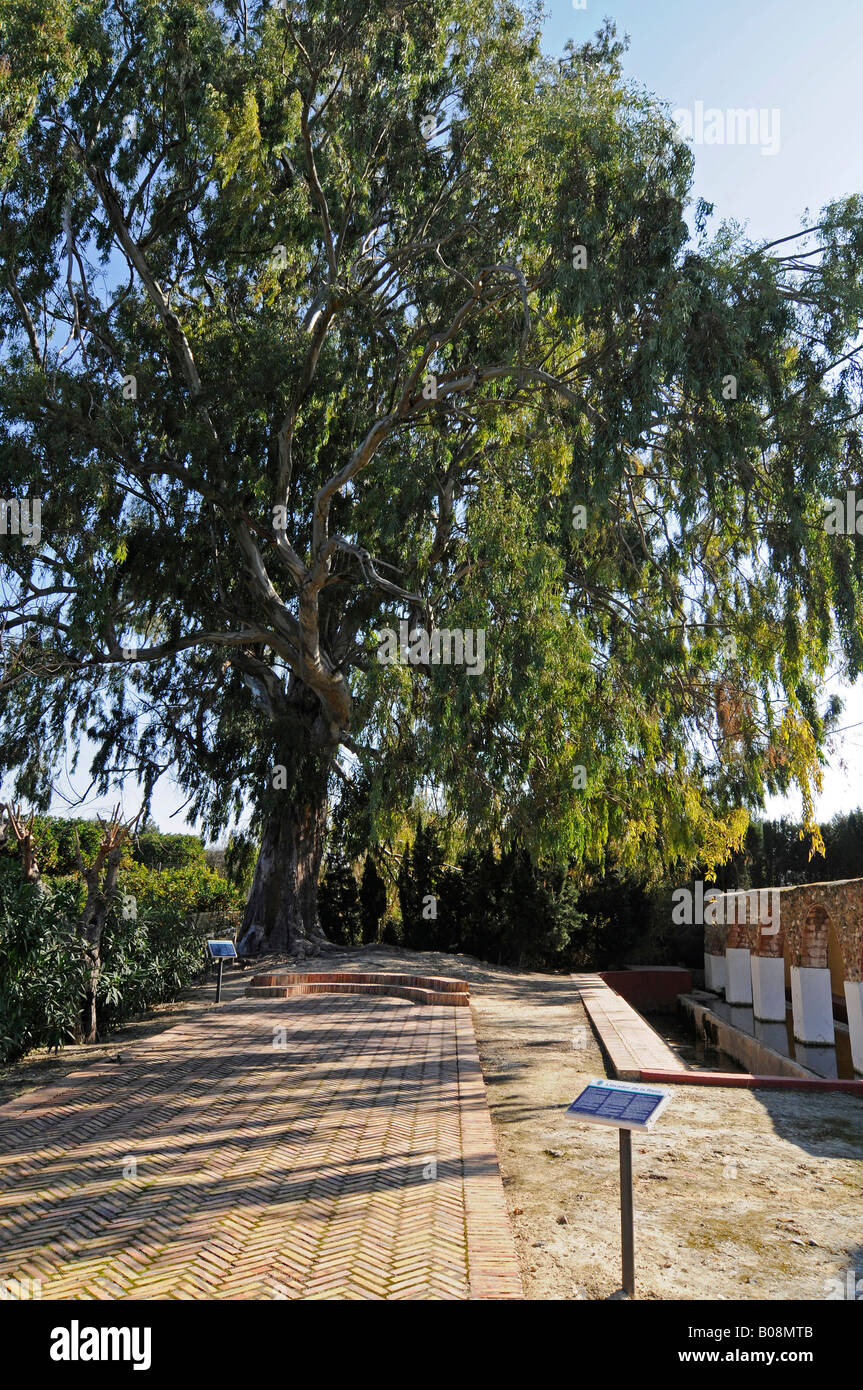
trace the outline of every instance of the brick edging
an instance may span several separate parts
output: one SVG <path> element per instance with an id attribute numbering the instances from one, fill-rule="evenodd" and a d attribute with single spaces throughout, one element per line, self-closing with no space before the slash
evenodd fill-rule
<path id="1" fill-rule="evenodd" d="M 471 1011 L 463 1010 L 455 1014 L 458 1067 L 458 1084 L 462 1139 L 464 1203 L 470 1299 L 520 1299 L 524 1297 L 519 1267 L 500 1172 L 494 1135 L 476 1041 Z"/>
<path id="2" fill-rule="evenodd" d="M 246 988 L 246 996 L 261 998 L 288 998 L 321 993 L 356 993 L 370 995 L 386 995 L 425 1004 L 467 1006 L 469 1002 L 469 988 L 466 982 L 442 977 L 386 972 L 357 972 L 353 971 L 301 972 L 271 971 L 254 975 Z"/>

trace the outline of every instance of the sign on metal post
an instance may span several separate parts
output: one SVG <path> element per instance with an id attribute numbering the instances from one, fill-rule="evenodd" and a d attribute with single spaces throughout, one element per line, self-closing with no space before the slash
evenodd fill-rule
<path id="1" fill-rule="evenodd" d="M 648 1131 L 670 1100 L 670 1093 L 666 1088 L 603 1079 L 591 1082 L 567 1109 L 567 1113 L 578 1119 L 633 1130 Z"/>
<path id="2" fill-rule="evenodd" d="M 580 1121 L 616 1127 L 619 1133 L 622 1276 L 623 1289 L 630 1298 L 635 1298 L 633 1196 L 631 1131 L 649 1132 L 670 1100 L 670 1093 L 666 1088 L 602 1079 L 590 1083 L 567 1109 L 567 1114 Z"/>
<path id="3" fill-rule="evenodd" d="M 234 942 L 227 940 L 207 940 L 207 947 L 210 957 L 218 962 L 218 969 L 216 1003 L 221 1002 L 222 982 L 222 975 L 225 959 L 236 958 L 237 954 Z"/>

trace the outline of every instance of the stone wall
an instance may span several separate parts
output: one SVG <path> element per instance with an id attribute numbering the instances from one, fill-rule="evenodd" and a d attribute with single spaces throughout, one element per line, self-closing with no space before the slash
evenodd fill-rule
<path id="1" fill-rule="evenodd" d="M 732 921 L 705 924 L 705 950 L 712 955 L 723 955 L 726 948 L 745 948 L 760 956 L 784 957 L 791 966 L 827 968 L 829 931 L 832 924 L 842 954 L 844 978 L 850 981 L 863 981 L 863 878 L 848 880 L 792 886 L 762 891 L 756 899 L 756 893 L 725 893 L 718 898 L 717 915 Z M 774 905 L 778 905 L 778 931 L 771 930 L 776 926 Z"/>

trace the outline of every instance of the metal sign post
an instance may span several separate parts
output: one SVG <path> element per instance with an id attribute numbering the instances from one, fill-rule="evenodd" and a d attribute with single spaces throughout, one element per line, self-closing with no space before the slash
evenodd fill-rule
<path id="1" fill-rule="evenodd" d="M 622 1287 L 631 1300 L 635 1298 L 634 1250 L 634 1217 L 631 1130 L 620 1128 L 619 1133 L 620 1188 L 622 1277 Z"/>
<path id="2" fill-rule="evenodd" d="M 216 1004 L 221 1002 L 223 970 L 225 959 L 236 958 L 237 954 L 233 941 L 225 940 L 207 940 L 207 947 L 210 957 L 218 962 L 218 970 L 216 996 Z"/>
<path id="3" fill-rule="evenodd" d="M 670 1092 L 664 1088 L 603 1080 L 592 1081 L 567 1109 L 567 1114 L 578 1120 L 618 1127 L 619 1137 L 622 1289 L 630 1299 L 635 1299 L 633 1181 L 631 1135 L 633 1130 L 648 1133 L 670 1100 Z"/>

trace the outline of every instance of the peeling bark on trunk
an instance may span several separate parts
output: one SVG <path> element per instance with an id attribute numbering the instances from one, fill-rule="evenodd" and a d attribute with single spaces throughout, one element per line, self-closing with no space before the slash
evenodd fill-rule
<path id="1" fill-rule="evenodd" d="M 77 1040 L 81 1042 L 96 1042 L 98 1034 L 97 1009 L 97 998 L 98 986 L 101 970 L 101 929 L 94 939 L 88 940 L 88 951 L 90 962 L 90 967 L 76 1034 Z"/>
<path id="2" fill-rule="evenodd" d="M 330 762 L 323 758 L 312 774 L 302 779 L 301 789 L 282 792 L 283 801 L 274 798 L 264 821 L 261 845 L 250 896 L 245 911 L 238 944 L 239 953 L 290 952 L 303 955 L 317 953 L 329 946 L 319 924 L 317 909 L 318 880 L 324 849 L 327 807 L 327 784 Z"/>
<path id="3" fill-rule="evenodd" d="M 100 861 L 84 874 L 88 889 L 86 904 L 78 925 L 78 931 L 85 945 L 90 963 L 88 978 L 78 1022 L 77 1037 L 80 1042 L 96 1042 L 98 1034 L 97 996 L 101 970 L 101 945 L 107 914 L 116 889 L 122 845 L 118 846 L 107 855 L 104 881 L 100 882 L 102 865 Z"/>

